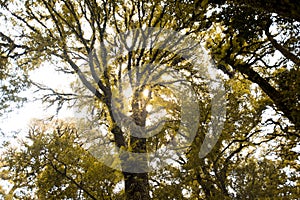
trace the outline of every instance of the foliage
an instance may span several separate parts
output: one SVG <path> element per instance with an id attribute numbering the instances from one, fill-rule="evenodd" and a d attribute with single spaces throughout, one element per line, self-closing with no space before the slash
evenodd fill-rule
<path id="1" fill-rule="evenodd" d="M 26 83 L 28 71 L 37 68 L 46 61 L 62 73 L 77 76 L 79 80 L 72 86 L 74 94 L 60 92 L 34 83 L 39 89 L 49 91 L 42 100 L 51 104 L 58 103 L 60 108 L 65 102 L 75 100 L 80 111 L 91 112 L 90 121 L 74 125 L 60 122 L 53 124 L 45 122 L 35 124 L 29 132 L 27 140 L 20 144 L 20 148 L 8 148 L 2 159 L 2 178 L 11 182 L 12 188 L 4 198 L 35 199 L 151 199 L 200 199 L 296 199 L 299 195 L 299 151 L 295 150 L 299 145 L 299 41 L 299 23 L 296 12 L 285 18 L 288 14 L 276 9 L 258 9 L 250 0 L 240 4 L 236 1 L 133 1 L 96 0 L 86 1 L 64 0 L 0 1 L 1 8 L 5 14 L 0 16 L 12 24 L 16 31 L 0 32 L 1 52 L 1 80 L 8 81 L 10 86 L 2 86 L 4 108 L 9 100 L 17 100 L 16 95 Z M 143 153 L 163 148 L 177 133 L 182 115 L 180 108 L 185 99 L 191 99 L 186 92 L 181 102 L 166 85 L 154 84 L 142 84 L 155 80 L 169 70 L 181 74 L 196 93 L 196 101 L 201 111 L 196 136 L 191 146 L 182 148 L 186 150 L 183 155 L 171 155 L 172 161 L 165 168 L 147 173 L 132 173 L 110 169 L 87 151 L 85 146 L 90 140 L 100 146 L 108 144 L 133 153 Z M 222 78 L 226 83 L 227 113 L 223 131 L 212 151 L 204 158 L 199 158 L 199 150 L 212 122 L 211 101 L 207 80 L 203 80 L 204 73 L 181 55 L 195 50 L 192 43 L 189 49 L 172 48 L 168 50 L 160 49 L 172 38 L 177 45 L 181 40 L 170 35 L 163 41 L 156 41 L 160 46 L 153 48 L 143 48 L 151 33 L 142 30 L 143 39 L 135 32 L 135 43 L 129 48 L 125 37 L 117 37 L 114 33 L 118 34 L 135 29 L 145 30 L 146 26 L 174 30 L 200 43 L 205 43 L 216 65 L 224 73 Z M 134 137 L 140 130 L 128 127 L 127 119 L 139 126 L 149 128 L 162 128 L 157 135 L 148 139 Z M 133 98 L 124 98 L 124 94 L 131 85 Z M 81 140 L 85 129 L 90 130 L 85 143 Z M 123 159 L 118 157 L 121 169 L 128 169 Z M 101 130 L 99 139 L 92 131 L 92 127 Z M 118 110 L 122 123 L 113 114 Z M 145 67 L 153 64 L 160 66 L 153 69 Z M 122 51 L 114 53 L 114 47 L 119 47 Z M 265 116 L 270 111 L 276 112 L 273 116 Z M 121 191 L 117 191 L 118 184 L 122 184 Z M 146 109 L 151 105 L 153 114 Z M 20 85 L 18 73 L 23 80 Z M 128 80 L 124 80 L 124 74 L 128 76 Z M 165 119 L 158 117 L 164 113 Z M 189 121 L 195 120 L 191 114 Z M 109 155 L 110 151 L 100 152 Z M 157 32 L 157 38 L 163 33 Z"/>
<path id="2" fill-rule="evenodd" d="M 284 91 L 288 90 L 294 96 L 298 96 L 299 90 L 294 90 L 294 84 L 286 84 L 282 89 L 277 80 L 279 72 L 287 74 L 291 71 L 298 71 L 300 62 L 297 56 L 299 53 L 299 22 L 292 19 L 286 19 L 268 12 L 267 10 L 260 10 L 241 4 L 235 4 L 229 1 L 228 4 L 224 4 L 221 10 L 213 12 L 211 19 L 215 23 L 211 30 L 210 34 L 215 35 L 208 41 L 207 45 L 216 61 L 218 62 L 219 68 L 232 77 L 236 70 L 245 76 L 245 78 L 259 85 L 262 90 L 272 99 L 275 107 L 279 110 L 295 125 L 295 130 L 299 129 L 299 115 L 293 112 L 299 113 L 298 99 L 290 98 Z M 293 77 L 288 78 L 289 81 L 296 82 L 299 80 L 299 76 L 296 72 Z"/>
<path id="3" fill-rule="evenodd" d="M 98 161 L 91 155 L 81 147 L 82 145 L 79 141 L 78 133 L 74 125 L 61 122 L 52 123 L 48 124 L 44 122 L 37 121 L 32 127 L 26 140 L 22 143 L 20 147 L 10 148 L 2 159 L 3 170 L 1 174 L 5 174 L 6 179 L 13 183 L 13 187 L 10 192 L 16 199 L 108 199 L 115 198 L 118 194 L 113 195 L 113 191 L 117 183 L 121 181 L 120 177 L 120 173 L 109 168 Z"/>
<path id="4" fill-rule="evenodd" d="M 186 154 L 173 157 L 173 164 L 149 173 L 150 191 L 153 199 L 268 199 L 281 198 L 295 199 L 299 194 L 299 171 L 297 154 L 289 150 L 294 147 L 283 145 L 290 143 L 284 135 L 279 138 L 284 132 L 280 129 L 275 129 L 266 134 L 262 122 L 262 113 L 270 103 L 266 95 L 259 95 L 251 90 L 251 82 L 242 80 L 229 80 L 226 84 L 228 97 L 226 122 L 221 136 L 213 151 L 204 158 L 198 157 L 199 147 L 208 128 L 210 108 L 202 109 L 201 125 L 195 139 Z M 34 124 L 30 131 L 28 140 L 23 142 L 17 149 L 9 149 L 2 160 L 4 165 L 2 173 L 6 180 L 10 180 L 14 186 L 10 193 L 16 196 L 22 194 L 21 199 L 25 198 L 26 194 L 39 199 L 57 198 L 62 199 L 123 199 L 124 184 L 116 191 L 117 186 L 123 178 L 122 173 L 111 169 L 104 165 L 83 148 L 82 136 L 85 125 L 76 122 L 76 129 L 73 123 L 62 122 L 50 123 L 40 122 Z M 148 140 L 149 144 L 155 145 L 157 140 Z M 203 107 L 207 104 L 208 99 L 199 104 Z M 163 136 L 157 136 L 159 142 L 163 141 Z M 18 193 L 22 188 L 25 193 Z M 276 133 L 277 137 L 272 136 Z"/>

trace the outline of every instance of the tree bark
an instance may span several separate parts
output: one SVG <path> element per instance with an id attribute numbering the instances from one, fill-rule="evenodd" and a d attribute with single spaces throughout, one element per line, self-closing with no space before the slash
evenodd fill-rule
<path id="1" fill-rule="evenodd" d="M 286 48 L 277 42 L 273 37 L 269 31 L 270 27 L 272 23 L 272 20 L 270 19 L 267 24 L 265 29 L 265 33 L 269 41 L 270 41 L 274 48 L 275 48 L 282 53 L 285 57 L 293 62 L 297 65 L 300 66 L 300 59 L 299 57 L 295 55 Z"/>
<path id="2" fill-rule="evenodd" d="M 142 171 L 138 173 L 124 173 L 125 181 L 126 200 L 149 200 L 150 198 L 149 191 L 150 189 L 147 168 L 148 170 L 148 162 L 146 156 L 142 156 L 137 160 L 135 160 L 135 165 L 139 166 L 132 166 Z M 147 153 L 146 140 L 142 135 L 141 128 L 145 128 L 146 124 L 147 111 L 146 110 L 146 102 L 142 99 L 140 90 L 136 90 L 134 96 L 132 104 L 132 113 L 133 111 L 132 117 L 137 127 L 131 130 L 134 134 L 131 133 L 130 138 L 130 147 L 133 153 L 143 154 Z"/>
<path id="3" fill-rule="evenodd" d="M 123 172 L 124 177 L 125 181 L 125 192 L 126 200 L 148 200 L 150 199 L 149 192 L 150 187 L 149 186 L 148 177 L 148 173 L 131 173 Z"/>
<path id="4" fill-rule="evenodd" d="M 115 125 L 112 131 L 113 132 L 116 144 L 120 148 L 125 146 L 126 152 L 120 156 L 121 163 L 125 184 L 125 194 L 126 200 L 149 200 L 150 196 L 149 192 L 150 190 L 148 174 L 148 160 L 144 153 L 147 153 L 146 142 L 146 138 L 142 137 L 142 129 L 139 128 L 145 128 L 147 114 L 146 110 L 146 106 L 139 97 L 140 93 L 138 90 L 135 94 L 134 99 L 132 103 L 132 117 L 136 126 L 134 128 L 130 127 L 130 140 L 128 146 L 125 141 L 124 133 L 119 126 Z M 143 155 L 137 158 L 130 155 L 130 153 Z"/>
<path id="5" fill-rule="evenodd" d="M 135 166 L 140 164 L 141 165 L 147 163 L 147 161 L 139 161 L 133 160 L 133 162 L 129 162 L 130 157 L 126 156 L 120 158 L 125 184 L 125 192 L 126 200 L 150 200 L 149 192 L 150 188 L 149 185 L 148 172 L 140 173 L 136 173 L 128 172 L 128 170 L 133 170 L 133 168 L 145 168 L 145 166 Z M 137 153 L 146 153 L 146 138 L 138 138 L 131 136 L 130 139 L 130 146 L 132 146 L 132 152 Z M 125 146 L 128 152 L 128 148 L 126 145 L 124 136 L 122 131 L 119 126 L 115 126 L 113 130 L 112 130 L 116 144 L 120 148 Z"/>
<path id="6" fill-rule="evenodd" d="M 243 74 L 247 75 L 249 80 L 259 85 L 262 90 L 267 94 L 277 107 L 280 111 L 282 111 L 287 118 L 295 125 L 296 129 L 299 129 L 300 125 L 299 119 L 293 115 L 292 116 L 292 111 L 290 107 L 287 106 L 281 93 L 278 91 L 272 86 L 271 86 L 269 82 L 262 77 L 255 71 L 249 66 L 245 64 L 246 65 L 241 65 L 233 66 L 233 68 L 234 68 Z"/>

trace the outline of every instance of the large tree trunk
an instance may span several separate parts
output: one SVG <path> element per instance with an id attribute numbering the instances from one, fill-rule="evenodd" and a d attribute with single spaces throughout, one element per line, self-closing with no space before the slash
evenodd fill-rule
<path id="1" fill-rule="evenodd" d="M 128 164 L 130 165 L 125 167 L 131 167 L 130 171 L 131 170 L 135 169 L 138 173 L 126 172 L 125 170 L 123 173 L 125 181 L 125 189 L 126 199 L 129 200 L 148 200 L 150 199 L 149 192 L 150 188 L 149 186 L 148 173 L 147 171 L 148 167 L 148 163 L 146 157 L 142 156 L 143 157 L 133 159 L 134 164 Z M 141 153 L 143 154 L 147 152 L 146 147 L 146 139 L 144 138 L 139 138 L 131 136 L 130 139 L 130 147 L 132 148 L 132 152 L 135 153 Z"/>
<path id="2" fill-rule="evenodd" d="M 125 184 L 125 192 L 126 200 L 150 200 L 149 189 L 150 191 L 148 176 L 148 172 L 141 173 L 140 174 L 141 169 L 147 169 L 147 160 L 133 160 L 133 162 L 129 162 L 128 159 L 131 159 L 127 156 L 120 158 L 122 167 Z M 130 142 L 130 146 L 132 146 L 132 152 L 139 153 L 146 153 L 146 138 L 141 138 L 131 137 Z M 125 139 L 121 130 L 117 125 L 113 130 L 114 137 L 116 142 L 116 144 L 119 148 L 126 146 Z M 130 171 L 134 171 L 134 167 L 139 173 L 127 172 Z"/>
<path id="3" fill-rule="evenodd" d="M 126 199 L 129 200 L 146 200 L 150 199 L 149 191 L 150 187 L 149 188 L 148 171 L 147 173 L 148 165 L 148 161 L 146 156 L 142 156 L 139 158 L 134 160 L 136 166 L 131 166 L 136 168 L 139 173 L 128 173 L 124 172 L 125 181 L 125 185 Z M 137 90 L 134 95 L 134 98 L 132 104 L 132 113 L 133 111 L 132 117 L 137 127 L 129 130 L 134 131 L 134 137 L 132 132 L 130 138 L 130 147 L 133 153 L 143 154 L 147 153 L 146 138 L 143 138 L 142 133 L 140 128 L 145 128 L 146 124 L 146 120 L 147 114 L 146 108 L 145 101 L 142 100 L 140 95 L 141 91 Z"/>
<path id="4" fill-rule="evenodd" d="M 123 172 L 124 177 L 125 181 L 125 190 L 126 200 L 149 200 L 150 198 L 149 194 L 149 190 L 148 173 L 131 173 Z"/>
<path id="5" fill-rule="evenodd" d="M 116 126 L 112 131 L 114 135 L 116 144 L 119 148 L 124 147 L 128 151 L 120 157 L 123 174 L 125 182 L 125 192 L 126 200 L 149 200 L 150 198 L 149 192 L 150 188 L 149 186 L 148 171 L 148 163 L 147 156 L 144 154 L 147 153 L 146 142 L 146 138 L 142 138 L 142 130 L 137 127 L 145 128 L 147 114 L 146 109 L 146 105 L 143 104 L 139 97 L 140 92 L 138 90 L 135 94 L 135 97 L 132 103 L 132 117 L 136 125 L 135 128 L 130 128 L 130 140 L 128 145 L 125 141 L 124 134 L 120 127 Z M 138 158 L 133 158 L 128 152 L 144 155 Z"/>

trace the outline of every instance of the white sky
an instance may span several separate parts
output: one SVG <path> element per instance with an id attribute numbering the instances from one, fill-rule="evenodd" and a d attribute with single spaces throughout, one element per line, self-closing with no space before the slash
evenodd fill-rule
<path id="1" fill-rule="evenodd" d="M 24 92 L 22 92 L 22 96 L 26 96 L 30 101 L 24 103 L 23 107 L 19 109 L 15 109 L 11 112 L 4 114 L 0 119 L 0 125 L 1 129 L 5 136 L 9 138 L 12 136 L 12 132 L 17 131 L 21 131 L 18 135 L 21 137 L 25 136 L 27 132 L 27 128 L 30 126 L 30 122 L 32 118 L 43 119 L 48 118 L 56 113 L 56 107 L 54 106 L 46 109 L 46 105 L 43 105 L 41 101 L 34 101 L 34 98 L 41 96 L 39 93 L 34 93 L 35 89 L 31 88 Z M 74 80 L 75 76 L 66 75 L 55 71 L 53 66 L 49 66 L 47 63 L 41 66 L 43 67 L 37 69 L 30 73 L 30 77 L 36 82 L 44 84 L 49 87 L 56 89 L 61 89 L 63 88 L 67 90 L 70 88 L 69 85 L 72 80 Z M 70 110 L 63 109 L 58 116 L 60 118 L 73 116 L 73 112 Z"/>

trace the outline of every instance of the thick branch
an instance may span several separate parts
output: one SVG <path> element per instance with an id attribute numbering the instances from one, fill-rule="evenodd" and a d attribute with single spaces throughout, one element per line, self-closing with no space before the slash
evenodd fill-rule
<path id="1" fill-rule="evenodd" d="M 272 86 L 271 86 L 269 82 L 262 77 L 247 64 L 240 64 L 231 66 L 234 68 L 243 74 L 247 75 L 249 80 L 259 85 L 262 90 L 268 95 L 278 108 L 280 110 L 281 110 L 288 119 L 297 126 L 298 126 L 299 122 L 294 117 L 292 114 L 292 110 L 288 107 L 285 104 L 282 97 L 281 93 L 278 91 Z"/>
<path id="2" fill-rule="evenodd" d="M 77 74 L 82 82 L 87 88 L 89 90 L 98 98 L 102 100 L 103 99 L 103 95 L 88 81 L 78 66 L 71 60 L 67 54 L 66 50 L 65 52 L 64 50 L 64 57 L 70 65 L 72 68 Z"/>
<path id="3" fill-rule="evenodd" d="M 274 47 L 283 54 L 286 58 L 291 60 L 292 61 L 297 65 L 300 66 L 300 61 L 299 57 L 298 57 L 291 52 L 283 46 L 278 43 L 273 37 L 269 31 L 269 28 L 272 22 L 271 19 L 265 29 L 265 33 L 267 37 Z"/>

